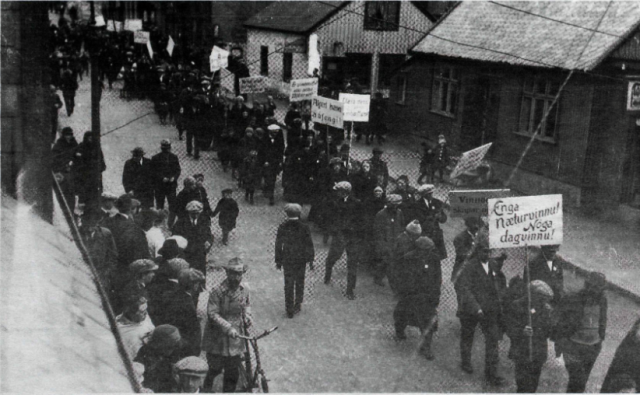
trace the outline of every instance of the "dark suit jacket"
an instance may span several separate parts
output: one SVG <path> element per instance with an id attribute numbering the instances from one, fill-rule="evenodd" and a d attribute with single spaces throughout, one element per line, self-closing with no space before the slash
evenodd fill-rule
<path id="1" fill-rule="evenodd" d="M 196 225 L 193 225 L 189 216 L 180 218 L 176 223 L 173 229 L 173 234 L 181 236 L 188 240 L 188 244 L 185 253 L 187 261 L 193 266 L 197 266 L 206 264 L 206 258 L 207 250 L 205 247 L 205 242 L 213 243 L 213 236 L 211 232 L 211 218 L 201 213 L 198 217 Z"/>
<path id="2" fill-rule="evenodd" d="M 218 201 L 216 208 L 212 214 L 212 218 L 219 214 L 219 226 L 224 229 L 234 229 L 236 226 L 236 222 L 239 212 L 239 208 L 237 203 L 234 199 L 230 198 L 223 198 Z"/>
<path id="3" fill-rule="evenodd" d="M 200 354 L 202 333 L 197 314 L 196 306 L 193 297 L 181 289 L 165 294 L 163 299 L 167 301 L 165 306 L 166 310 L 163 315 L 164 321 L 160 323 L 156 323 L 156 325 L 167 324 L 172 325 L 178 328 L 182 337 L 186 344 L 185 349 L 188 355 L 198 356 Z"/>
<path id="4" fill-rule="evenodd" d="M 329 225 L 334 233 L 342 232 L 345 236 L 356 237 L 359 230 L 361 230 L 362 223 L 361 218 L 362 214 L 361 209 L 361 202 L 357 199 L 351 196 L 349 196 L 346 201 L 337 197 L 329 202 L 328 211 L 327 211 L 330 217 Z"/>
<path id="5" fill-rule="evenodd" d="M 309 227 L 298 220 L 288 220 L 279 226 L 276 237 L 275 248 L 275 261 L 278 266 L 302 266 L 309 262 L 313 262 L 315 255 L 314 247 L 310 232 Z"/>
<path id="6" fill-rule="evenodd" d="M 145 233 L 131 218 L 128 219 L 120 214 L 117 214 L 104 224 L 112 233 L 118 253 L 118 262 L 121 269 L 127 269 L 129 264 L 138 259 L 144 259 L 151 258 Z"/>
<path id="7" fill-rule="evenodd" d="M 526 267 L 523 276 L 526 285 L 529 281 L 541 280 L 548 284 L 552 289 L 554 293 L 554 297 L 553 300 L 555 304 L 559 303 L 564 293 L 563 272 L 564 261 L 560 258 L 556 256 L 552 262 L 552 269 L 550 270 L 542 253 L 540 253 L 529 262 L 531 279 L 527 275 Z"/>
<path id="8" fill-rule="evenodd" d="M 575 294 L 569 295 L 563 298 L 557 309 L 559 320 L 555 328 L 551 337 L 553 341 L 571 337 L 579 328 L 582 323 L 586 301 L 583 290 Z M 608 304 L 607 298 L 604 294 L 599 302 L 600 306 L 599 334 L 601 339 L 604 340 L 606 335 Z"/>
<path id="9" fill-rule="evenodd" d="M 179 177 L 181 173 L 181 169 L 178 157 L 174 154 L 170 152 L 160 152 L 151 158 L 151 167 L 154 173 L 154 178 L 157 185 L 161 185 L 163 178 L 174 178 L 173 185 L 176 185 Z"/>
<path id="10" fill-rule="evenodd" d="M 125 192 L 129 193 L 130 191 L 134 191 L 134 196 L 138 198 L 141 194 L 143 195 L 148 194 L 153 192 L 153 174 L 151 166 L 151 160 L 143 157 L 142 160 L 142 164 L 139 160 L 131 158 L 125 162 L 122 178 L 122 181 Z"/>
<path id="11" fill-rule="evenodd" d="M 436 246 L 440 255 L 441 259 L 445 259 L 447 256 L 446 248 L 444 242 L 444 236 L 439 224 L 447 222 L 447 217 L 443 210 L 444 206 L 444 203 L 438 199 L 432 198 L 428 208 L 423 198 L 413 203 L 412 214 L 416 217 L 410 220 L 418 219 L 422 228 L 422 234 L 432 239 Z"/>
<path id="12" fill-rule="evenodd" d="M 458 315 L 476 315 L 478 310 L 482 310 L 486 318 L 500 320 L 502 315 L 502 298 L 506 288 L 506 279 L 503 273 L 499 270 L 495 260 L 489 259 L 489 275 L 485 271 L 477 257 L 472 257 L 467 265 L 463 270 L 459 280 L 459 285 L 461 294 Z"/>
<path id="13" fill-rule="evenodd" d="M 465 229 L 455 237 L 453 242 L 456 254 L 453 268 L 451 277 L 452 282 L 458 272 L 461 268 L 465 260 L 470 253 L 473 246 L 474 238 L 467 229 Z"/>

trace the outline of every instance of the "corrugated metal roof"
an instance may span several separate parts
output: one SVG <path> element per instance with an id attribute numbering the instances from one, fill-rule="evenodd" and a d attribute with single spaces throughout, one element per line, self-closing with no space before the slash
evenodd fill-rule
<path id="1" fill-rule="evenodd" d="M 31 213 L 29 208 L 6 196 L 2 196 L 0 303 L 1 330 L 0 335 L 0 370 L 2 374 L 0 392 L 48 393 L 133 392 L 125 370 L 89 269 L 84 263 L 78 250 L 69 236 Z"/>
<path id="2" fill-rule="evenodd" d="M 640 24 L 640 2 L 627 1 L 565 1 L 505 2 L 471 1 L 462 3 L 438 24 L 413 48 L 413 52 L 493 62 L 501 62 L 523 66 L 556 67 L 567 69 L 590 70 L 594 68 Z"/>
<path id="3" fill-rule="evenodd" d="M 337 8 L 348 2 L 329 1 L 325 2 L 307 1 L 277 1 L 266 8 L 246 21 L 245 26 L 250 27 L 288 32 L 297 33 L 306 33 L 338 10 Z"/>

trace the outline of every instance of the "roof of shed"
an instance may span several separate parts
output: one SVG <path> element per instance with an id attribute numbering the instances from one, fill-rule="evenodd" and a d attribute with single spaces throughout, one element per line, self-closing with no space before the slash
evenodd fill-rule
<path id="1" fill-rule="evenodd" d="M 415 53 L 429 54 L 492 62 L 501 62 L 522 66 L 555 67 L 566 69 L 592 70 L 640 24 L 640 2 L 626 1 L 523 1 L 517 2 L 471 1 L 461 3 L 429 31 L 427 35 L 411 50 Z"/>
<path id="2" fill-rule="evenodd" d="M 340 8 L 349 2 L 331 1 L 326 2 L 308 1 L 277 1 L 266 8 L 246 21 L 244 26 L 264 29 L 297 33 L 305 33 L 311 30 L 334 13 Z"/>

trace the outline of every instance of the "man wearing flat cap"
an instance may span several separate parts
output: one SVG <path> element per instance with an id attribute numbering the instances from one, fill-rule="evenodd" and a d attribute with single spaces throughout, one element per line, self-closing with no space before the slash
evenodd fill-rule
<path id="1" fill-rule="evenodd" d="M 215 378 L 224 370 L 223 385 L 222 392 L 227 393 L 234 392 L 239 378 L 238 367 L 245 350 L 245 342 L 237 336 L 247 334 L 247 330 L 252 323 L 249 294 L 248 290 L 242 282 L 242 276 L 246 271 L 246 267 L 239 258 L 232 258 L 225 267 L 227 278 L 218 286 L 213 288 L 208 301 L 207 312 L 207 320 L 205 325 L 203 341 L 203 348 L 207 353 L 207 359 L 210 366 L 209 372 L 205 381 L 205 389 L 209 391 Z"/>
<path id="2" fill-rule="evenodd" d="M 417 220 L 414 220 L 405 227 L 403 232 L 398 235 L 394 242 L 393 253 L 393 259 L 389 261 L 390 266 L 387 269 L 387 275 L 391 289 L 397 294 L 399 289 L 401 259 L 408 253 L 416 249 L 415 241 L 421 237 L 422 231 L 420 224 Z"/>
<path id="3" fill-rule="evenodd" d="M 213 235 L 211 231 L 211 218 L 207 215 L 203 215 L 203 204 L 197 201 L 192 201 L 187 204 L 186 209 L 188 216 L 184 216 L 178 219 L 173 229 L 173 234 L 182 236 L 189 242 L 185 250 L 185 257 L 192 267 L 206 273 L 206 256 L 213 243 Z"/>
<path id="4" fill-rule="evenodd" d="M 140 259 L 133 262 L 129 265 L 129 281 L 122 290 L 120 294 L 120 301 L 114 309 L 118 314 L 124 306 L 124 302 L 138 296 L 142 296 L 149 300 L 148 286 L 152 281 L 159 266 L 152 260 L 148 259 Z"/>
<path id="5" fill-rule="evenodd" d="M 324 283 L 329 284 L 331 280 L 332 270 L 338 259 L 346 252 L 347 256 L 347 284 L 346 295 L 348 299 L 355 299 L 355 289 L 357 278 L 357 272 L 358 262 L 360 258 L 359 253 L 359 239 L 361 216 L 361 202 L 351 196 L 351 185 L 348 181 L 343 181 L 338 183 L 333 187 L 336 194 L 335 198 L 329 202 L 327 213 L 329 213 L 329 224 L 332 237 L 329 251 L 326 259 Z"/>
<path id="6" fill-rule="evenodd" d="M 151 165 L 151 160 L 145 157 L 145 152 L 141 147 L 137 147 L 132 150 L 132 158 L 128 159 L 125 163 L 122 177 L 122 181 L 125 192 L 141 202 L 142 206 L 146 208 L 154 206 L 154 194 L 153 177 Z"/>
<path id="7" fill-rule="evenodd" d="M 283 158 L 285 147 L 284 140 L 281 129 L 278 125 L 272 124 L 267 127 L 268 133 L 260 149 L 259 154 L 258 162 L 263 164 L 265 186 L 264 189 L 265 194 L 269 199 L 270 205 L 274 205 L 274 193 L 277 177 L 282 168 Z"/>
<path id="8" fill-rule="evenodd" d="M 419 187 L 417 193 L 420 197 L 413 203 L 411 213 L 419 220 L 422 228 L 423 234 L 433 240 L 440 255 L 441 260 L 446 258 L 447 256 L 443 233 L 440 224 L 447 222 L 447 216 L 444 210 L 445 204 L 441 201 L 433 197 L 435 186 L 430 184 L 424 184 Z"/>
<path id="9" fill-rule="evenodd" d="M 374 234 L 376 257 L 376 266 L 374 276 L 375 285 L 384 286 L 383 280 L 386 275 L 386 270 L 394 256 L 393 249 L 397 238 L 404 230 L 404 218 L 402 210 L 399 208 L 402 203 L 402 197 L 399 195 L 392 194 L 387 196 L 386 205 L 381 211 L 376 214 L 374 222 Z"/>
<path id="10" fill-rule="evenodd" d="M 161 152 L 155 155 L 151 159 L 151 167 L 154 172 L 154 191 L 156 203 L 156 207 L 160 209 L 164 208 L 165 197 L 171 209 L 175 203 L 177 184 L 178 179 L 181 173 L 181 169 L 178 157 L 171 152 L 171 143 L 168 139 L 161 140 Z"/>
<path id="11" fill-rule="evenodd" d="M 531 303 L 529 307 L 526 295 L 514 301 L 510 305 L 505 307 L 506 311 L 506 323 L 507 333 L 511 341 L 509 356 L 515 363 L 515 377 L 518 393 L 536 393 L 542 368 L 547 359 L 548 341 L 554 326 L 551 303 L 554 297 L 554 292 L 548 284 L 541 280 L 535 280 L 530 283 L 531 297 Z M 529 325 L 529 315 L 532 318 Z"/>
<path id="12" fill-rule="evenodd" d="M 301 206 L 297 204 L 286 204 L 284 211 L 288 219 L 278 227 L 275 244 L 275 263 L 278 270 L 284 269 L 285 308 L 288 317 L 291 318 L 301 310 L 301 305 L 303 301 L 305 280 L 306 265 L 309 264 L 312 270 L 315 253 L 310 231 L 308 226 L 300 221 Z"/>
<path id="13" fill-rule="evenodd" d="M 209 365 L 202 359 L 196 356 L 189 356 L 175 363 L 173 367 L 174 377 L 176 381 L 176 393 L 198 393 L 203 387 L 205 378 L 209 369 Z"/>

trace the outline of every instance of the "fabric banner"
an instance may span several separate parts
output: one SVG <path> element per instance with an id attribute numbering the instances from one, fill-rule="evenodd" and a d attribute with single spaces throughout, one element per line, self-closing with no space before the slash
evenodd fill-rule
<path id="1" fill-rule="evenodd" d="M 344 121 L 365 122 L 369 122 L 370 100 L 370 95 L 351 94 L 341 93 L 339 95 L 339 101 L 344 104 Z"/>
<path id="2" fill-rule="evenodd" d="M 451 180 L 455 178 L 466 171 L 474 170 L 478 167 L 486 155 L 488 151 L 492 145 L 492 142 L 487 144 L 479 147 L 469 151 L 463 153 L 458 162 L 456 166 L 452 172 L 450 176 Z"/>
<path id="3" fill-rule="evenodd" d="M 228 62 L 229 52 L 219 47 L 214 46 L 211 53 L 210 58 L 210 71 L 215 72 L 221 69 L 228 67 Z"/>
<path id="4" fill-rule="evenodd" d="M 261 76 L 254 77 L 239 78 L 239 85 L 240 93 L 242 94 L 257 93 L 261 93 L 265 92 L 266 88 L 266 78 Z"/>
<path id="5" fill-rule="evenodd" d="M 451 217 L 461 217 L 474 216 L 478 217 L 483 216 L 488 216 L 488 200 L 495 198 L 505 198 L 510 196 L 510 189 L 494 189 L 492 190 L 454 190 L 449 193 L 449 201 L 451 208 L 450 213 Z"/>
<path id="6" fill-rule="evenodd" d="M 312 105 L 311 118 L 312 122 L 326 125 L 341 129 L 344 127 L 343 122 L 343 104 L 339 101 L 326 98 L 319 96 L 315 96 L 312 100 Z"/>
<path id="7" fill-rule="evenodd" d="M 314 96 L 317 96 L 318 92 L 318 78 L 308 78 L 306 79 L 296 79 L 291 81 L 290 86 L 289 98 L 290 102 L 294 102 L 306 100 L 312 100 Z"/>
<path id="8" fill-rule="evenodd" d="M 150 38 L 150 33 L 145 31 L 140 30 L 134 32 L 134 43 L 141 44 L 146 44 L 149 42 Z"/>
<path id="9" fill-rule="evenodd" d="M 142 30 L 143 26 L 142 24 L 142 20 L 138 19 L 126 19 L 124 25 L 124 30 L 126 30 L 134 32 L 141 30 Z"/>
<path id="10" fill-rule="evenodd" d="M 548 195 L 488 199 L 489 220 L 489 236 L 490 248 L 512 248 L 528 246 L 559 245 L 563 240 L 563 219 L 562 194 Z"/>
<path id="11" fill-rule="evenodd" d="M 97 27 L 101 27 L 106 25 L 106 23 L 104 17 L 101 15 L 96 15 L 95 18 L 95 26 Z"/>
<path id="12" fill-rule="evenodd" d="M 166 49 L 170 56 L 172 56 L 174 48 L 175 48 L 175 43 L 170 35 L 169 37 Z"/>

